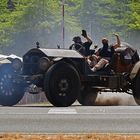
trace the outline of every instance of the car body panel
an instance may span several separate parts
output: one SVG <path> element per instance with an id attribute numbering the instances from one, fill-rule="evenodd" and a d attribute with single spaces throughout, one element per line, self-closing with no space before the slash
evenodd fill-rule
<path id="1" fill-rule="evenodd" d="M 12 60 L 16 58 L 20 59 L 22 62 L 22 58 L 16 55 L 12 54 L 8 55 L 4 55 L 0 54 L 0 64 L 6 64 L 11 63 Z"/>
<path id="2" fill-rule="evenodd" d="M 81 54 L 74 50 L 69 50 L 65 49 L 61 50 L 63 49 L 53 49 L 39 48 L 35 48 L 30 50 L 24 55 L 27 55 L 32 52 L 34 52 L 38 53 L 36 52 L 40 53 L 38 52 L 43 53 L 47 56 L 50 57 L 57 57 L 62 58 L 63 57 L 68 58 L 72 57 L 70 58 L 84 58 Z"/>

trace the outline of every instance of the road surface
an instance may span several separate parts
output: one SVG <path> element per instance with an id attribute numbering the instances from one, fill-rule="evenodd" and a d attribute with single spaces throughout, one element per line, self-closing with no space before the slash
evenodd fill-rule
<path id="1" fill-rule="evenodd" d="M 66 108 L 54 107 L 50 105 L 34 106 L 24 106 L 4 107 L 0 106 L 0 132 L 11 132 L 34 133 L 92 133 L 90 132 L 98 133 L 140 133 L 140 106 L 137 105 L 135 101 L 131 95 L 123 94 L 106 93 L 104 94 L 99 94 L 96 101 L 96 106 L 81 106 L 77 103 L 72 106 Z"/>
<path id="2" fill-rule="evenodd" d="M 92 132 L 101 133 L 110 133 L 108 132 L 115 133 L 140 133 L 140 106 L 94 106 L 90 107 L 84 106 L 73 106 L 66 108 L 58 108 L 50 106 L 26 107 L 21 106 L 18 106 L 14 107 L 0 107 L 0 132 L 11 132 L 34 133 L 88 133 Z"/>

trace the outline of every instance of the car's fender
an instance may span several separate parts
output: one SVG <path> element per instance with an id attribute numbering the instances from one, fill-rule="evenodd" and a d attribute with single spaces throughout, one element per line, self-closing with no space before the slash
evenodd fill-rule
<path id="1" fill-rule="evenodd" d="M 134 79 L 140 69 L 140 61 L 136 63 L 133 68 L 130 74 L 130 79 Z"/>

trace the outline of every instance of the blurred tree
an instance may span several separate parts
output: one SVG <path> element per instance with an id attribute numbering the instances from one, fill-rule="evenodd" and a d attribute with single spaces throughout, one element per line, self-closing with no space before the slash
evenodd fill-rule
<path id="1" fill-rule="evenodd" d="M 140 8 L 140 0 L 104 0 L 100 1 L 96 0 L 82 0 L 81 10 L 79 16 L 80 16 L 80 20 L 83 28 L 85 28 L 90 31 L 94 39 L 96 39 L 98 43 L 102 35 L 103 36 L 107 36 L 111 37 L 111 34 L 114 32 L 118 32 L 124 40 L 127 39 L 127 40 L 130 39 L 137 31 L 140 35 L 139 28 L 140 20 L 139 22 Z"/>
<path id="2" fill-rule="evenodd" d="M 17 21 L 13 25 L 14 21 L 12 19 L 11 22 L 14 28 L 12 29 L 15 30 L 10 32 L 12 33 L 10 33 L 13 38 L 12 49 L 9 49 L 14 52 L 16 51 L 14 50 L 20 50 L 23 55 L 23 52 L 31 47 L 31 45 L 35 44 L 36 41 L 39 41 L 41 46 L 46 47 L 56 48 L 58 44 L 62 45 L 62 17 L 62 3 L 58 0 L 41 0 L 43 1 L 38 0 L 34 1 L 34 0 L 27 1 L 29 0 L 15 0 L 15 4 L 16 8 L 14 12 L 16 16 L 15 20 Z M 66 3 L 65 8 L 65 19 L 66 25 L 65 23 L 66 32 L 67 34 L 74 31 L 74 29 L 79 28 L 76 16 L 72 16 L 72 11 L 76 11 L 73 7 L 76 5 L 71 6 L 72 2 L 73 4 L 76 2 L 72 1 L 67 1 L 68 3 Z M 10 18 L 13 14 L 13 12 L 10 12 Z M 7 50 L 9 50 L 8 47 Z M 7 19 L 7 14 L 6 17 Z"/>
<path id="3" fill-rule="evenodd" d="M 15 8 L 15 6 L 12 0 L 8 0 L 7 5 L 7 9 L 10 9 L 8 10 L 13 11 Z"/>
<path id="4" fill-rule="evenodd" d="M 62 0 L 17 0 L 1 0 L 0 3 L 0 51 L 10 52 L 9 51 L 16 53 L 15 50 L 19 50 L 22 51 L 17 53 L 23 54 L 23 52 L 32 46 L 37 41 L 39 41 L 41 46 L 46 47 L 57 47 L 57 43 L 58 44 L 62 45 Z M 140 34 L 140 0 L 104 0 L 100 1 L 96 0 L 65 0 L 65 24 L 66 40 L 70 41 L 66 43 L 66 48 L 71 40 L 72 36 L 76 34 L 79 35 L 82 28 L 86 29 L 92 36 L 96 43 L 100 42 L 101 37 L 106 36 L 111 37 L 112 32 L 118 32 L 121 36 L 121 37 L 125 39 L 129 39 L 130 41 L 135 40 L 136 43 L 140 41 L 137 39 Z M 11 6 L 12 10 L 7 9 L 7 2 L 12 2 Z"/>

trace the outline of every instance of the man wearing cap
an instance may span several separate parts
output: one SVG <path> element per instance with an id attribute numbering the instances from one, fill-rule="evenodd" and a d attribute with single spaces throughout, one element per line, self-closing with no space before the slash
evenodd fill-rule
<path id="1" fill-rule="evenodd" d="M 74 49 L 81 53 L 82 55 L 86 56 L 90 55 L 90 46 L 92 45 L 92 41 L 88 36 L 85 30 L 82 30 L 82 34 L 81 34 L 86 40 L 86 42 L 82 42 L 81 37 L 79 36 L 75 36 L 72 41 L 74 41 L 74 45 L 73 43 L 69 48 L 70 49 Z"/>

